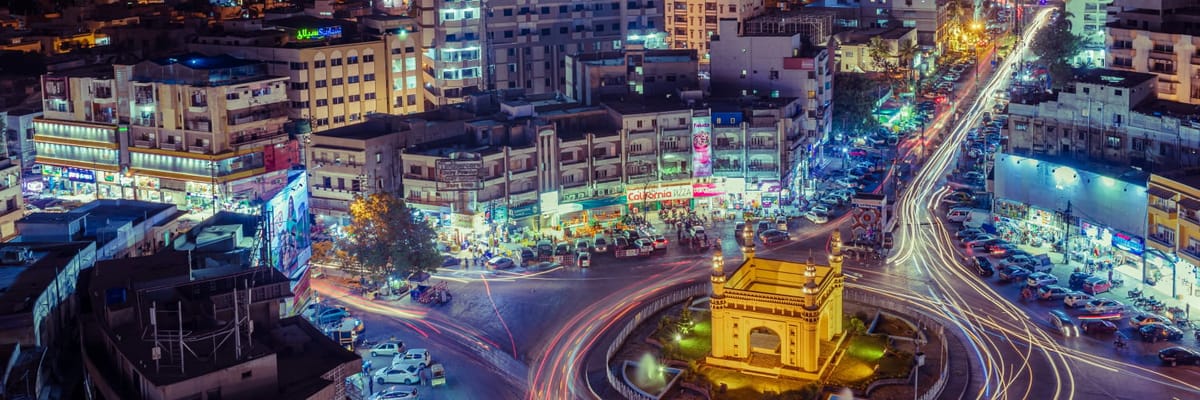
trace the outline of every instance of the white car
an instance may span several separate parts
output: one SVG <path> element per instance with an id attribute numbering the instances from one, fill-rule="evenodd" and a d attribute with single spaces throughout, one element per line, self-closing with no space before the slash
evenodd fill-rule
<path id="1" fill-rule="evenodd" d="M 1055 284 L 1058 282 L 1058 278 L 1053 275 L 1043 272 L 1037 272 L 1030 275 L 1027 279 L 1027 283 L 1029 286 L 1038 287 Z"/>
<path id="2" fill-rule="evenodd" d="M 1069 294 L 1063 299 L 1064 305 L 1069 308 L 1075 308 L 1082 307 L 1095 298 L 1088 294 L 1081 292 L 1076 291 Z"/>
<path id="3" fill-rule="evenodd" d="M 1101 299 L 1094 299 L 1088 302 L 1085 306 L 1085 312 L 1097 314 L 1117 312 L 1124 310 L 1125 306 L 1116 300 L 1099 298 Z"/>
<path id="4" fill-rule="evenodd" d="M 421 369 L 415 365 L 409 365 L 402 367 L 390 367 L 382 369 L 374 373 L 375 382 L 381 385 L 390 383 L 392 384 L 399 383 L 409 385 L 420 383 L 421 379 L 420 374 Z"/>
<path id="5" fill-rule="evenodd" d="M 414 365 L 422 369 L 433 363 L 427 349 L 410 349 L 404 353 L 398 354 L 393 358 L 392 365 L 393 368 Z"/>
<path id="6" fill-rule="evenodd" d="M 827 215 L 830 211 L 829 208 L 823 205 L 818 204 L 810 208 L 810 211 L 813 212 Z"/>
<path id="7" fill-rule="evenodd" d="M 810 221 L 817 224 L 824 224 L 829 222 L 827 215 L 813 211 L 808 211 L 810 212 L 805 213 L 804 217 Z"/>
<path id="8" fill-rule="evenodd" d="M 404 351 L 405 349 L 403 342 L 386 342 L 377 344 L 370 349 L 369 353 L 372 357 L 385 356 L 394 356 Z"/>
<path id="9" fill-rule="evenodd" d="M 370 397 L 370 400 L 419 400 L 419 395 L 417 389 L 414 387 L 394 387 L 381 391 Z"/>

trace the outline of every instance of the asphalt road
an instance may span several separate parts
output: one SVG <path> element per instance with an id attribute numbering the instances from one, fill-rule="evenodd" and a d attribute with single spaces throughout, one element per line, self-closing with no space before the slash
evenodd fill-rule
<path id="1" fill-rule="evenodd" d="M 455 298 L 447 305 L 431 307 L 405 299 L 393 302 L 369 301 L 350 295 L 332 279 L 314 280 L 314 288 L 331 302 L 345 304 L 367 323 L 366 337 L 373 342 L 394 337 L 412 348 L 429 348 L 432 358 L 446 366 L 448 385 L 422 388 L 422 399 L 596 399 L 585 383 L 587 350 L 608 346 L 600 340 L 638 305 L 677 285 L 707 281 L 711 252 L 691 252 L 672 243 L 668 249 L 646 258 L 613 258 L 609 255 L 596 256 L 593 268 L 557 268 L 546 271 L 463 271 L 435 274 L 434 281 L 445 281 Z M 897 206 L 901 221 L 895 248 L 885 262 L 847 260 L 847 270 L 861 276 L 847 285 L 903 300 L 957 322 L 949 328 L 965 339 L 969 353 L 955 356 L 970 357 L 972 382 L 966 397 L 982 399 L 1200 399 L 1200 367 L 1159 367 L 1154 351 L 1168 345 L 1135 343 L 1118 353 L 1106 337 L 1063 338 L 1052 333 L 1043 315 L 1058 303 L 1018 302 L 1016 285 L 997 285 L 993 280 L 983 281 L 965 268 L 951 232 L 957 228 L 944 224 L 938 206 L 945 184 L 943 179 L 954 164 L 965 133 L 991 106 L 985 102 L 959 104 L 965 114 L 953 125 L 943 115 L 930 129 L 949 129 L 945 144 L 927 149 L 928 160 L 905 184 Z M 828 234 L 848 223 L 844 214 L 821 226 L 797 219 L 790 243 L 758 250 L 763 256 L 803 259 L 811 255 L 821 263 Z M 731 222 L 709 227 L 710 235 L 722 237 L 727 270 L 734 269 L 740 259 Z M 1019 50 L 983 86 L 982 94 L 999 88 Z M 1049 13 L 1038 14 L 1034 27 L 1045 26 Z M 376 369 L 390 362 L 386 357 L 373 359 Z M 912 150 L 911 140 L 901 151 Z M 662 232 L 672 239 L 674 231 Z"/>

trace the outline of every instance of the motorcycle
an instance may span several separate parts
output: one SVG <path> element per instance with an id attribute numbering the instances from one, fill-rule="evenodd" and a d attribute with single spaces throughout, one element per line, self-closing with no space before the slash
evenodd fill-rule
<path id="1" fill-rule="evenodd" d="M 1143 293 L 1143 291 L 1135 288 L 1136 289 L 1130 289 L 1127 293 L 1127 299 L 1136 299 L 1142 297 Z"/>
<path id="2" fill-rule="evenodd" d="M 1124 282 L 1122 279 L 1118 278 L 1113 278 L 1111 282 L 1113 288 L 1118 288 L 1122 286 L 1123 286 Z"/>

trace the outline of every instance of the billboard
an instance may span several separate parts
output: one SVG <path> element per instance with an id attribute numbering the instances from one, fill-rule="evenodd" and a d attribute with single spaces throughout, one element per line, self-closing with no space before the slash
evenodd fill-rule
<path id="1" fill-rule="evenodd" d="M 308 203 L 309 195 L 305 170 L 298 170 L 290 173 L 288 184 L 265 203 L 264 210 L 268 229 L 266 233 L 268 249 L 267 265 L 279 271 L 292 280 L 293 289 L 304 278 L 311 252 L 309 207 Z M 293 292 L 299 297 L 303 293 Z"/>
<path id="2" fill-rule="evenodd" d="M 693 177 L 707 177 L 712 176 L 712 158 L 711 139 L 712 127 L 710 117 L 692 117 L 692 157 Z"/>
<path id="3" fill-rule="evenodd" d="M 483 167 L 483 162 L 479 160 L 439 159 L 435 163 L 437 190 L 442 191 L 458 191 L 481 190 L 483 183 L 481 178 Z"/>
<path id="4" fill-rule="evenodd" d="M 649 201 L 657 201 L 676 200 L 691 199 L 693 196 L 693 186 L 689 184 L 687 185 L 681 185 L 658 187 L 644 187 L 646 188 L 630 187 L 626 187 L 626 195 L 627 203 L 631 204 Z"/>

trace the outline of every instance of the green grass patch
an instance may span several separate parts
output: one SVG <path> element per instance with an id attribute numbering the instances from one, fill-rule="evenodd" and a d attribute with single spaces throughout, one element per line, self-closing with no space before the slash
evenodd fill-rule
<path id="1" fill-rule="evenodd" d="M 711 322 L 707 320 L 703 320 L 695 323 L 688 334 L 683 336 L 682 340 L 678 341 L 679 349 L 678 356 L 685 361 L 697 361 L 702 360 L 711 352 Z"/>

